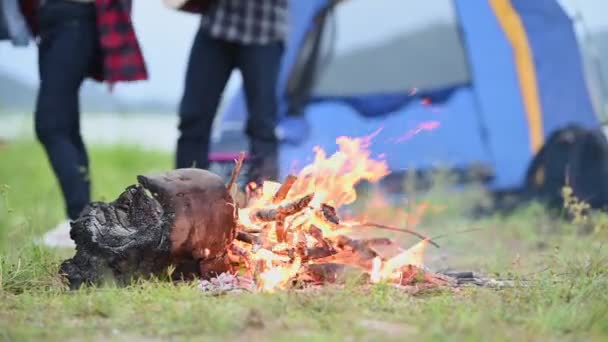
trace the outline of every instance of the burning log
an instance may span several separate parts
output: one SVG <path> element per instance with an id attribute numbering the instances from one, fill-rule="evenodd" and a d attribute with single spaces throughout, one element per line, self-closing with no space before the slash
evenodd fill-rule
<path id="1" fill-rule="evenodd" d="M 139 184 L 130 186 L 114 201 L 109 203 L 97 202 L 90 204 L 78 219 L 73 222 L 70 235 L 77 245 L 74 257 L 63 262 L 60 271 L 68 280 L 70 287 L 74 289 L 84 284 L 99 284 L 109 272 L 119 284 L 128 284 L 133 278 L 164 275 L 171 264 L 175 267 L 174 279 L 200 277 L 209 277 L 229 270 L 227 248 L 234 239 L 236 232 L 236 220 L 233 200 L 220 177 L 205 170 L 193 169 L 180 169 L 161 174 L 137 177 Z"/>

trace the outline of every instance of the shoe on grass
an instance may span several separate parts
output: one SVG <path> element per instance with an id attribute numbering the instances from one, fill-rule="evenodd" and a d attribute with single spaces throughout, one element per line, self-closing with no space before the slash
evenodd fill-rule
<path id="1" fill-rule="evenodd" d="M 70 232 L 71 228 L 69 220 L 65 220 L 59 224 L 51 230 L 44 234 L 42 240 L 42 244 L 49 247 L 66 248 L 75 248 L 75 244 L 70 236 Z"/>

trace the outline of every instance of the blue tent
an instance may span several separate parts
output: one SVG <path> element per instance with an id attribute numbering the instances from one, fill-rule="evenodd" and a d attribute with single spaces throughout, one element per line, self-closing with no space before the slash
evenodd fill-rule
<path id="1" fill-rule="evenodd" d="M 571 21 L 556 0 L 455 0 L 450 2 L 453 13 L 456 36 L 461 49 L 467 77 L 452 77 L 448 82 L 423 85 L 399 83 L 399 64 L 387 71 L 382 58 L 389 57 L 398 62 L 402 55 L 388 56 L 378 53 L 378 64 L 369 63 L 365 69 L 353 67 L 341 77 L 361 74 L 370 81 L 358 89 L 354 81 L 344 83 L 339 91 L 322 90 L 323 76 L 341 68 L 338 64 L 326 62 L 331 55 L 323 54 L 323 44 L 327 45 L 330 20 L 322 25 L 333 2 L 325 0 L 292 0 L 291 5 L 291 29 L 277 92 L 280 103 L 281 124 L 277 131 L 281 139 L 281 177 L 285 176 L 312 159 L 314 146 L 321 146 L 330 153 L 336 150 L 335 139 L 339 136 L 365 136 L 377 131 L 371 149 L 375 155 L 384 155 L 393 172 L 412 168 L 423 170 L 443 166 L 458 170 L 467 170 L 474 166 L 481 166 L 491 171 L 490 187 L 497 190 L 517 188 L 523 185 L 527 168 L 549 135 L 565 125 L 574 123 L 591 128 L 600 127 L 584 80 L 582 61 Z M 239 91 L 222 113 L 222 123 L 245 121 L 246 111 L 243 94 Z M 353 0 L 338 5 L 334 12 L 351 3 L 366 3 L 381 12 L 387 2 L 377 1 Z M 442 68 L 443 64 L 458 59 L 456 51 L 453 56 L 427 68 Z M 391 78 L 392 85 L 383 86 L 382 80 L 370 80 L 376 76 Z M 325 66 L 313 81 L 306 78 L 315 70 Z M 362 49 L 372 56 L 376 47 L 372 44 Z M 373 32 L 376 25 L 360 23 Z M 410 14 L 403 12 L 402 21 L 407 21 Z M 400 43 L 397 39 L 388 44 L 393 47 Z M 314 54 L 315 41 L 321 53 Z M 423 59 L 442 57 L 435 53 Z M 295 83 L 311 84 L 307 87 L 298 87 Z M 419 69 L 402 75 L 406 78 Z M 342 31 L 337 40 L 349 33 Z M 304 89 L 304 95 L 298 92 L 293 89 Z"/>

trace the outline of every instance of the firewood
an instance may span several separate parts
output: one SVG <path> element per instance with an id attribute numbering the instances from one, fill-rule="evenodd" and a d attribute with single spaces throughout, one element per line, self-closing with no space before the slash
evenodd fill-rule
<path id="1" fill-rule="evenodd" d="M 322 204 L 321 207 L 321 214 L 322 212 L 324 218 L 329 222 L 336 225 L 340 223 L 340 221 L 335 208 L 331 206 L 326 204 Z"/>
<path id="2" fill-rule="evenodd" d="M 277 219 L 275 227 L 277 237 L 277 241 L 280 243 L 286 241 L 286 232 L 285 230 L 284 219 L 281 217 Z"/>
<path id="3" fill-rule="evenodd" d="M 324 246 L 322 247 L 318 247 L 308 248 L 306 252 L 306 257 L 307 255 L 308 260 L 312 260 L 324 258 L 328 257 L 337 253 L 336 252 L 333 248 L 329 248 Z"/>
<path id="4" fill-rule="evenodd" d="M 252 221 L 257 222 L 275 222 L 288 216 L 293 215 L 301 211 L 307 207 L 311 201 L 314 195 L 310 194 L 297 199 L 280 205 L 275 208 L 262 208 L 251 211 L 251 215 Z"/>
<path id="5" fill-rule="evenodd" d="M 284 200 L 287 196 L 287 195 L 296 181 L 297 177 L 293 175 L 289 175 L 282 184 L 273 197 L 272 203 L 277 204 Z"/>
<path id="6" fill-rule="evenodd" d="M 334 251 L 335 253 L 335 250 L 332 243 L 326 239 L 324 238 L 323 233 L 321 229 L 314 225 L 310 225 L 308 231 L 310 235 L 311 236 L 316 239 L 321 246 L 323 248 L 330 251 Z"/>
<path id="7" fill-rule="evenodd" d="M 257 236 L 253 234 L 245 232 L 246 231 L 238 231 L 236 234 L 236 240 L 253 245 L 261 245 L 262 243 L 261 239 Z"/>
<path id="8" fill-rule="evenodd" d="M 212 276 L 227 271 L 230 267 L 226 251 L 236 235 L 236 223 L 233 201 L 222 179 L 213 173 L 199 169 L 178 169 L 166 173 L 137 177 L 139 184 L 129 186 L 114 202 L 92 202 L 72 224 L 71 235 L 76 244 L 76 254 L 61 264 L 60 273 L 67 278 L 70 288 L 75 289 L 84 284 L 100 284 L 109 272 L 117 283 L 126 285 L 133 279 L 152 275 L 165 276 L 169 265 L 174 267 L 174 279 Z"/>

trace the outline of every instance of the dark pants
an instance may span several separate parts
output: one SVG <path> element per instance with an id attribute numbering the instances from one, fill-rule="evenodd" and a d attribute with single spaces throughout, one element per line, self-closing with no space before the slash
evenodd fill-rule
<path id="1" fill-rule="evenodd" d="M 177 145 L 176 162 L 177 168 L 193 167 L 209 168 L 208 157 L 212 125 L 222 93 L 233 69 L 238 68 L 242 75 L 249 117 L 246 126 L 246 133 L 249 138 L 251 160 L 248 178 L 252 181 L 278 179 L 278 145 L 275 133 L 277 118 L 277 106 L 275 93 L 284 43 L 280 42 L 263 45 L 242 45 L 212 38 L 201 28 L 196 35 L 191 51 L 185 83 L 185 89 L 179 110 L 180 118 L 179 128 L 180 134 Z"/>
<path id="2" fill-rule="evenodd" d="M 39 48 L 39 64 L 40 84 L 35 113 L 35 133 L 44 147 L 53 170 L 60 184 L 69 218 L 74 220 L 90 200 L 90 186 L 87 153 L 80 132 L 79 107 L 79 89 L 84 79 L 97 63 L 99 56 L 99 46 L 93 5 L 54 1 L 46 4 L 39 12 L 41 31 L 41 40 Z"/>

